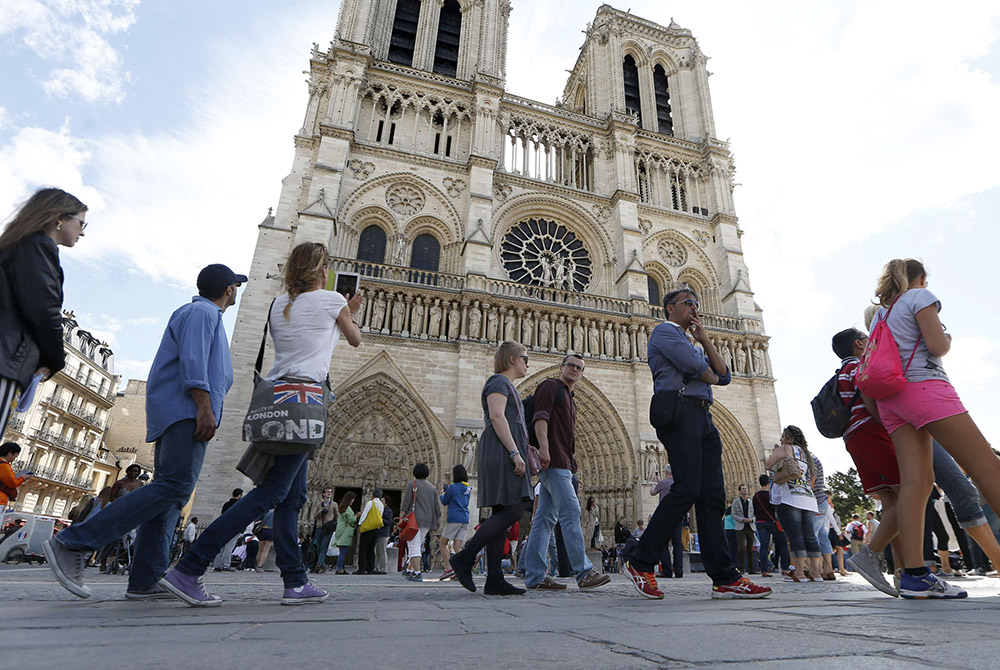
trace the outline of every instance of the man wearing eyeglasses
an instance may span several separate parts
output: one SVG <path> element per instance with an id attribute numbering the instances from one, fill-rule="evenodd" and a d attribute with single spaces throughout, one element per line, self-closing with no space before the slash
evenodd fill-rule
<path id="1" fill-rule="evenodd" d="M 557 522 L 560 526 L 568 558 L 580 589 L 589 590 L 610 582 L 610 576 L 597 572 L 588 558 L 580 520 L 581 510 L 574 479 L 577 466 L 575 459 L 575 430 L 576 410 L 573 388 L 583 375 L 585 364 L 580 356 L 571 353 L 562 360 L 559 379 L 547 379 L 541 383 L 535 393 L 533 421 L 538 444 L 541 470 L 538 475 L 540 484 L 536 510 L 528 540 L 522 555 L 521 563 L 525 570 L 525 586 L 532 590 L 563 590 L 567 587 L 547 574 L 546 554 L 549 547 L 551 534 Z"/>
<path id="2" fill-rule="evenodd" d="M 648 361 L 653 377 L 654 394 L 650 407 L 650 421 L 667 452 L 674 480 L 669 492 L 661 499 L 642 536 L 627 558 L 624 570 L 641 596 L 652 599 L 663 599 L 653 571 L 666 544 L 692 505 L 696 508 L 702 561 L 713 582 L 712 598 L 762 598 L 770 595 L 771 590 L 754 584 L 740 574 L 731 559 L 723 529 L 722 517 L 726 502 L 721 458 L 722 442 L 711 416 L 710 407 L 713 401 L 711 385 L 728 385 L 731 380 L 730 370 L 710 340 L 701 320 L 697 295 L 688 288 L 669 292 L 663 299 L 667 320 L 654 329 L 648 345 Z M 688 332 L 703 348 L 696 348 L 688 338 Z"/>

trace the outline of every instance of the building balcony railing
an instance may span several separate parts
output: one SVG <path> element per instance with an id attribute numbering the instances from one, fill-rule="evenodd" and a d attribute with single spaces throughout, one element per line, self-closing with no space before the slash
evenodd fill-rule
<path id="1" fill-rule="evenodd" d="M 103 430 L 103 422 L 98 414 L 87 410 L 79 403 L 72 403 L 63 398 L 53 395 L 42 400 L 51 406 L 67 412 L 89 424 L 99 430 Z"/>
<path id="2" fill-rule="evenodd" d="M 79 455 L 91 460 L 95 459 L 98 455 L 97 450 L 88 447 L 82 443 L 59 435 L 49 430 L 37 429 L 34 433 L 35 439 L 47 444 Z"/>
<path id="3" fill-rule="evenodd" d="M 24 461 L 17 461 L 12 466 L 15 471 L 28 470 L 34 473 L 32 477 L 72 487 L 89 491 L 92 486 L 92 482 L 90 478 L 77 476 L 66 472 L 61 472 L 52 468 L 41 466 L 32 466 L 28 463 Z"/>
<path id="4" fill-rule="evenodd" d="M 109 384 L 108 388 L 102 390 L 100 383 L 88 379 L 83 369 L 67 367 L 58 373 L 86 390 L 91 394 L 95 396 L 105 404 L 112 405 L 115 394 L 115 389 L 113 384 Z"/>
<path id="5" fill-rule="evenodd" d="M 358 321 L 363 332 L 376 335 L 436 342 L 470 341 L 491 344 L 516 339 L 533 351 L 556 354 L 571 350 L 596 359 L 632 363 L 646 360 L 649 336 L 662 318 L 662 309 L 640 300 L 626 300 L 475 276 L 467 277 L 420 271 L 415 276 L 406 268 L 366 263 L 348 259 L 331 259 L 334 270 L 365 269 L 366 300 Z M 760 332 L 760 321 L 707 314 L 702 316 L 714 342 L 736 375 L 771 377 L 767 356 L 768 338 Z"/>
<path id="6" fill-rule="evenodd" d="M 23 417 L 14 416 L 9 420 L 8 425 L 8 430 L 18 433 L 23 434 L 24 429 L 25 425 L 25 421 Z"/>

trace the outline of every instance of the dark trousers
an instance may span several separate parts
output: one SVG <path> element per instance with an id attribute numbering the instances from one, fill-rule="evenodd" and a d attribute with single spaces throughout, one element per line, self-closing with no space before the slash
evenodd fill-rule
<path id="1" fill-rule="evenodd" d="M 369 574 L 375 571 L 375 545 L 378 533 L 378 529 L 370 531 L 359 533 L 358 556 L 358 572 Z"/>
<path id="2" fill-rule="evenodd" d="M 757 522 L 757 531 L 760 543 L 759 557 L 761 570 L 765 572 L 771 572 L 773 568 L 777 567 L 783 570 L 789 570 L 790 566 L 789 548 L 787 538 L 784 532 L 779 530 L 775 521 Z M 772 537 L 774 541 L 775 551 L 778 565 L 774 566 L 769 559 L 770 554 L 769 549 Z"/>
<path id="3" fill-rule="evenodd" d="M 736 529 L 725 529 L 726 544 L 730 559 L 735 566 L 738 554 L 738 539 Z"/>
<path id="4" fill-rule="evenodd" d="M 737 552 L 736 565 L 737 569 L 747 572 L 753 572 L 753 560 L 755 532 L 751 523 L 745 523 L 743 529 L 736 531 L 737 537 Z"/>
<path id="5" fill-rule="evenodd" d="M 660 559 L 661 574 L 676 578 L 683 577 L 683 549 L 682 540 L 683 526 L 679 524 L 670 538 L 669 544 L 665 545 L 661 554 Z"/>
<path id="6" fill-rule="evenodd" d="M 630 560 L 634 567 L 643 571 L 652 571 L 666 545 L 693 504 L 696 511 L 702 562 L 709 577 L 718 585 L 731 583 L 740 578 L 740 574 L 730 558 L 723 527 L 722 517 L 726 504 L 721 458 L 722 442 L 708 409 L 696 404 L 682 401 L 677 404 L 677 420 L 671 428 L 657 428 L 657 436 L 666 449 L 675 483 L 658 505 Z"/>

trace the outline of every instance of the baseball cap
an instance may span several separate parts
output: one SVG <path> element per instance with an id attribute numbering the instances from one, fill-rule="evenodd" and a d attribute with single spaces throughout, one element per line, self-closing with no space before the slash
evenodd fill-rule
<path id="1" fill-rule="evenodd" d="M 379 498 L 383 497 L 383 491 L 379 488 L 377 488 L 373 490 L 373 498 Z"/>
<path id="2" fill-rule="evenodd" d="M 197 278 L 197 287 L 199 292 L 210 295 L 215 295 L 219 294 L 232 284 L 248 282 L 248 278 L 244 275 L 236 275 L 228 266 L 221 264 L 211 264 L 202 269 Z"/>

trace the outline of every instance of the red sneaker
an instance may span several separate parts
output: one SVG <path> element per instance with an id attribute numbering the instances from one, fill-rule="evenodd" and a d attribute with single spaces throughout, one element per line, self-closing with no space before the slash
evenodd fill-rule
<path id="1" fill-rule="evenodd" d="M 745 577 L 741 577 L 731 584 L 713 586 L 712 595 L 712 599 L 757 599 L 769 597 L 772 592 L 771 588 L 759 586 L 755 584 Z"/>
<path id="2" fill-rule="evenodd" d="M 626 575 L 630 578 L 631 582 L 640 595 L 648 599 L 663 599 L 664 595 L 658 588 L 656 578 L 653 572 L 640 571 L 634 568 L 627 560 L 624 565 Z"/>

